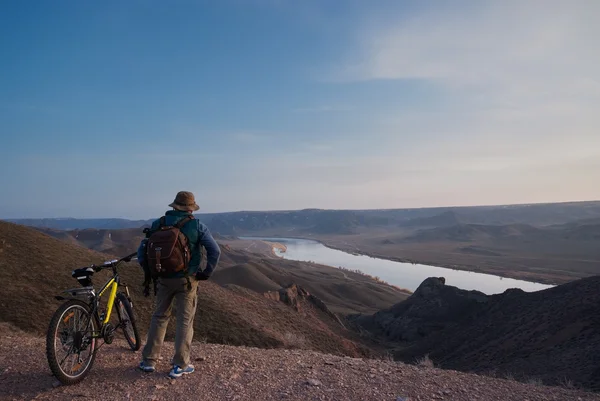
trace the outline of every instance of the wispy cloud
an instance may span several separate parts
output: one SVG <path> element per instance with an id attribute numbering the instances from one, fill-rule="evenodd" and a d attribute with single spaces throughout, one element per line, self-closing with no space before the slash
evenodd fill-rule
<path id="1" fill-rule="evenodd" d="M 386 80 L 423 82 L 430 86 L 433 95 L 446 99 L 441 111 L 417 110 L 390 116 L 386 129 L 392 132 L 413 132 L 437 141 L 418 141 L 422 151 L 449 160 L 456 154 L 461 154 L 462 163 L 487 169 L 498 167 L 500 158 L 524 166 L 535 160 L 543 162 L 546 158 L 560 164 L 568 154 L 576 154 L 586 149 L 600 157 L 600 117 L 597 112 L 600 101 L 600 49 L 597 44 L 600 28 L 594 16 L 600 15 L 600 2 L 590 0 L 548 1 L 461 2 L 459 7 L 431 7 L 409 15 L 373 19 L 360 30 L 356 53 L 334 73 L 337 80 L 347 82 L 360 81 L 365 82 Z M 496 154 L 484 163 L 477 161 L 491 152 Z"/>
<path id="2" fill-rule="evenodd" d="M 598 72 L 595 66 L 600 59 L 595 39 L 600 31 L 592 16 L 600 13 L 600 3 L 593 1 L 509 1 L 502 2 L 468 2 L 469 7 L 457 7 L 453 9 L 431 7 L 421 13 L 382 26 L 381 21 L 365 28 L 361 35 L 360 54 L 356 62 L 345 66 L 339 72 L 348 80 L 395 79 L 423 79 L 436 81 L 451 85 L 469 85 L 508 84 L 518 78 L 539 82 L 550 75 L 559 78 L 573 77 L 574 73 L 582 79 L 572 82 L 576 84 L 588 79 L 598 79 Z"/>
<path id="3" fill-rule="evenodd" d="M 594 17 L 600 14 L 600 2 L 589 0 L 560 1 L 556 0 L 526 2 L 510 0 L 503 2 L 467 2 L 456 8 L 432 7 L 417 14 L 397 19 L 392 22 L 372 21 L 360 31 L 357 54 L 333 73 L 337 80 L 349 81 L 398 80 L 413 80 L 425 82 L 455 98 L 454 105 L 463 105 L 471 110 L 492 109 L 498 110 L 508 117 L 557 115 L 573 115 L 592 112 L 600 101 L 600 53 L 596 38 L 600 36 L 600 27 Z"/>

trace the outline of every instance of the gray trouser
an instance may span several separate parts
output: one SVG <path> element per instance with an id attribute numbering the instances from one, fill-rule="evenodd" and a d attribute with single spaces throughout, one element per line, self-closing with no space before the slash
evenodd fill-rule
<path id="1" fill-rule="evenodd" d="M 142 353 L 145 364 L 155 366 L 158 361 L 172 309 L 173 299 L 175 299 L 176 311 L 176 324 L 175 353 L 171 364 L 186 368 L 190 362 L 190 349 L 193 336 L 193 326 L 196 309 L 198 281 L 192 276 L 190 278 L 192 289 L 188 290 L 186 278 L 169 279 L 159 278 L 157 285 L 156 306 L 152 319 L 146 343 Z"/>

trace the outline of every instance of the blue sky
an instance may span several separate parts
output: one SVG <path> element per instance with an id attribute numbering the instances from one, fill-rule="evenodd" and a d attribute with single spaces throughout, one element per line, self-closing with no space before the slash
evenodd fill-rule
<path id="1" fill-rule="evenodd" d="M 381 208 L 512 203 L 600 199 L 600 71 L 599 28 L 595 21 L 600 5 L 597 1 L 457 1 L 450 7 L 444 1 L 178 1 L 133 1 L 96 3 L 84 1 L 3 2 L 0 9 L 0 189 L 0 218 L 37 217 L 111 217 L 148 218 L 162 212 L 178 190 L 193 190 L 205 212 L 310 208 Z"/>

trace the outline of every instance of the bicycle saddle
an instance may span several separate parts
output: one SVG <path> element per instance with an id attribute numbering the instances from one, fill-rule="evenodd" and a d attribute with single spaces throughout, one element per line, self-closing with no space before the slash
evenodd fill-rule
<path id="1" fill-rule="evenodd" d="M 72 277 L 76 278 L 79 283 L 83 286 L 86 287 L 91 285 L 92 284 L 91 279 L 94 273 L 94 269 L 91 267 L 81 267 L 83 268 L 79 268 L 72 271 Z"/>

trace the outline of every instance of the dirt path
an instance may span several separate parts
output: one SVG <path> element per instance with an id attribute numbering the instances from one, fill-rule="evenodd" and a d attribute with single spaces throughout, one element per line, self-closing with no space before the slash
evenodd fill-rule
<path id="1" fill-rule="evenodd" d="M 169 370 L 168 359 L 172 351 L 172 344 L 166 343 L 163 352 L 165 358 L 154 374 L 144 374 L 135 368 L 141 356 L 125 349 L 125 342 L 118 341 L 101 349 L 90 375 L 79 385 L 54 387 L 55 380 L 50 374 L 44 354 L 44 339 L 26 336 L 18 337 L 4 336 L 0 341 L 0 400 L 178 400 L 182 399 L 225 400 L 449 400 L 600 400 L 600 394 L 575 392 L 563 389 L 521 384 L 511 381 L 383 361 L 357 359 L 320 354 L 308 351 L 266 350 L 195 343 L 193 347 L 193 355 L 196 373 L 172 382 L 166 376 Z"/>

